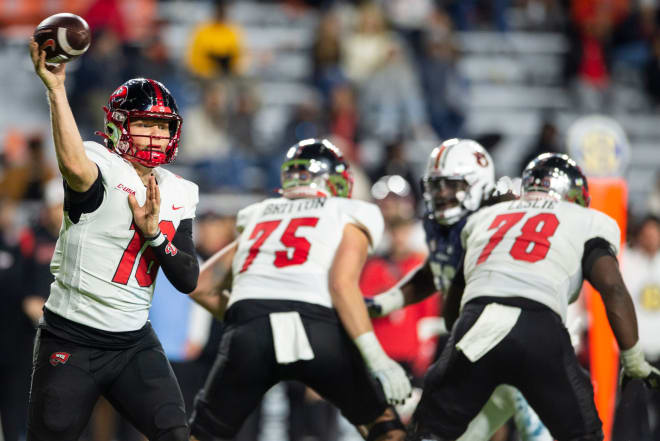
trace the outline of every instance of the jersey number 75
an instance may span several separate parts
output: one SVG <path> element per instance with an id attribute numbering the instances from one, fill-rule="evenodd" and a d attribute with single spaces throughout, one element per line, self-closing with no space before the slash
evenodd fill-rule
<path id="1" fill-rule="evenodd" d="M 293 265 L 299 265 L 306 262 L 311 244 L 306 238 L 295 235 L 297 229 L 301 227 L 316 227 L 319 217 L 303 217 L 291 219 L 279 241 L 288 249 L 293 248 L 293 252 L 290 257 L 288 250 L 279 250 L 275 252 L 275 259 L 273 263 L 275 267 L 280 268 Z M 240 271 L 241 274 L 247 270 L 259 253 L 261 246 L 279 225 L 282 220 L 274 220 L 257 223 L 249 237 L 250 240 L 256 239 L 250 248 L 246 259 Z"/>

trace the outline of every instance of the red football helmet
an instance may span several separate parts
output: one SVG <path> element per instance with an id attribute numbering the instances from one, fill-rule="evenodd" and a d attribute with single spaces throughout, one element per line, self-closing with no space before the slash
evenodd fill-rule
<path id="1" fill-rule="evenodd" d="M 163 84 L 151 79 L 138 78 L 129 80 L 117 88 L 111 95 L 107 105 L 103 107 L 105 114 L 104 133 L 96 132 L 105 138 L 106 147 L 129 161 L 136 162 L 147 167 L 154 167 L 174 161 L 177 154 L 182 121 L 174 98 Z M 150 144 L 156 139 L 164 139 L 159 136 L 130 134 L 129 122 L 138 119 L 159 119 L 167 121 L 169 126 L 169 140 L 164 153 L 158 149 L 152 149 L 148 148 L 141 150 L 134 144 L 133 136 L 144 136 L 150 138 Z"/>

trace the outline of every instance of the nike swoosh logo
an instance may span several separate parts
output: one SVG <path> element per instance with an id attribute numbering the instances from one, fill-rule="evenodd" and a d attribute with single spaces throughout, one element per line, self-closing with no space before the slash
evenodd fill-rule
<path id="1" fill-rule="evenodd" d="M 174 203 L 172 206 L 172 210 L 177 210 L 183 208 L 183 206 L 179 206 L 179 207 L 174 206 Z"/>

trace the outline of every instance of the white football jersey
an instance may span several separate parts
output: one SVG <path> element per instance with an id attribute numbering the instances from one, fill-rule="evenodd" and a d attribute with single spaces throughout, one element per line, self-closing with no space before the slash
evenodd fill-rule
<path id="1" fill-rule="evenodd" d="M 330 269 L 337 249 L 341 241 L 345 225 L 350 223 L 358 226 L 368 233 L 371 250 L 377 245 L 383 235 L 384 223 L 379 207 L 367 202 L 337 197 L 296 199 L 278 198 L 268 199 L 249 206 L 239 212 L 237 218 L 237 227 L 241 233 L 233 263 L 233 283 L 229 306 L 242 299 L 270 299 L 303 301 L 332 308 L 332 302 L 328 286 Z"/>
<path id="2" fill-rule="evenodd" d="M 51 264 L 51 271 L 55 277 L 46 306 L 51 311 L 72 321 L 99 329 L 116 332 L 137 330 L 146 323 L 154 288 L 154 283 L 159 265 L 148 245 L 143 240 L 133 224 L 133 217 L 128 202 L 128 194 L 134 194 L 139 204 L 144 204 L 146 197 L 146 188 L 130 163 L 98 143 L 85 141 L 84 145 L 88 157 L 97 164 L 102 175 L 104 197 L 100 206 L 94 212 L 82 214 L 78 223 L 73 223 L 66 212 Z M 160 214 L 160 229 L 171 242 L 181 220 L 194 217 L 198 198 L 198 186 L 162 168 L 153 168 L 159 188 L 161 197 Z"/>
<path id="3" fill-rule="evenodd" d="M 475 298 L 483 296 L 506 297 L 524 297 L 544 304 L 559 314 L 565 322 L 567 305 L 577 299 L 584 279 L 581 266 L 585 242 L 596 237 L 605 238 L 618 252 L 620 244 L 620 232 L 617 223 L 604 213 L 569 202 L 542 198 L 534 200 L 520 200 L 504 202 L 479 210 L 470 217 L 462 233 L 461 239 L 466 250 L 464 265 L 466 287 L 462 300 L 462 305 Z"/>

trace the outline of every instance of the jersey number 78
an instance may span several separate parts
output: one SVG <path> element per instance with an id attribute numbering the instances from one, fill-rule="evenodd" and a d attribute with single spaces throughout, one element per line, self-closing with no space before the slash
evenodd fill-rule
<path id="1" fill-rule="evenodd" d="M 509 253 L 515 259 L 530 262 L 536 262 L 545 258 L 549 250 L 550 246 L 549 238 L 554 234 L 559 224 L 559 221 L 554 213 L 541 213 L 529 218 L 521 228 L 521 233 L 516 239 Z M 510 213 L 501 214 L 495 217 L 488 230 L 496 229 L 495 233 L 491 236 L 488 242 L 481 252 L 477 261 L 477 266 L 487 260 L 492 252 L 502 240 L 508 231 L 525 216 L 525 212 Z"/>

